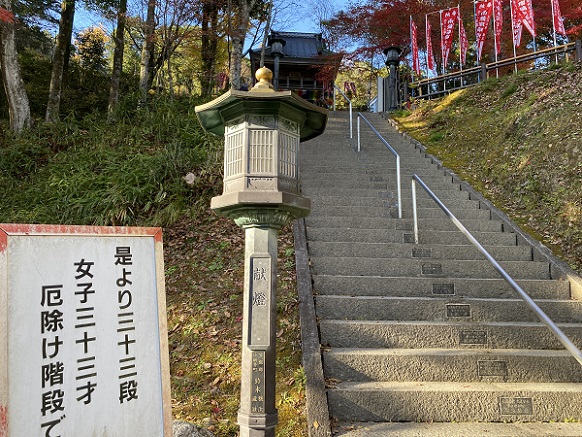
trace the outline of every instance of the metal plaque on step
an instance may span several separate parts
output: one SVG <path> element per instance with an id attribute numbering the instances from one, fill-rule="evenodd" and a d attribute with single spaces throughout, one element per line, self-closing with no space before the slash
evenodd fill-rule
<path id="1" fill-rule="evenodd" d="M 488 342 L 488 335 L 487 331 L 483 330 L 467 330 L 459 332 L 459 345 L 486 345 Z"/>
<path id="2" fill-rule="evenodd" d="M 470 304 L 446 304 L 446 316 L 450 318 L 463 318 L 470 317 L 471 313 Z"/>
<path id="3" fill-rule="evenodd" d="M 439 284 L 435 283 L 436 284 L 432 284 L 432 294 L 437 295 L 455 295 L 455 284 L 447 284 L 443 283 Z"/>
<path id="4" fill-rule="evenodd" d="M 414 234 L 409 233 L 405 233 L 404 235 L 403 233 L 403 242 L 406 243 L 414 243 L 415 241 Z"/>
<path id="5" fill-rule="evenodd" d="M 478 376 L 483 377 L 488 377 L 507 376 L 508 372 L 507 367 L 507 361 L 501 360 L 478 360 Z"/>
<path id="6" fill-rule="evenodd" d="M 427 263 L 423 263 L 421 266 L 421 274 L 424 275 L 442 275 L 442 264 Z"/>
<path id="7" fill-rule="evenodd" d="M 499 397 L 499 403 L 500 415 L 503 416 L 530 415 L 533 415 L 533 403 L 531 397 Z"/>
<path id="8" fill-rule="evenodd" d="M 426 248 L 414 247 L 412 250 L 412 257 L 416 257 L 420 258 L 423 257 L 432 257 L 432 249 L 430 248 Z"/>

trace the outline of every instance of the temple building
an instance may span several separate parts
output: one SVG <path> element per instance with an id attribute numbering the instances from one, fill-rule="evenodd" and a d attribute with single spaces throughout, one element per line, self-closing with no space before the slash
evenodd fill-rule
<path id="1" fill-rule="evenodd" d="M 310 102 L 323 106 L 328 106 L 333 94 L 333 83 L 336 78 L 342 55 L 331 52 L 326 46 L 321 34 L 314 33 L 280 32 L 273 31 L 269 36 L 267 46 L 265 50 L 265 58 L 264 65 L 274 72 L 274 85 L 278 86 L 278 90 L 291 90 Z M 256 71 L 260 68 L 262 48 L 250 51 L 251 70 L 253 79 Z"/>

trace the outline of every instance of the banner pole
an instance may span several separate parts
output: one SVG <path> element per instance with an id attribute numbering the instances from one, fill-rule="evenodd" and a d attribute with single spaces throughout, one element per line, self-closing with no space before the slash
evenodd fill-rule
<path id="1" fill-rule="evenodd" d="M 512 28 L 512 40 L 514 59 L 514 71 L 516 75 L 517 73 L 517 64 L 515 60 L 516 56 L 515 35 L 515 26 L 513 12 L 513 0 L 510 0 L 510 9 Z"/>

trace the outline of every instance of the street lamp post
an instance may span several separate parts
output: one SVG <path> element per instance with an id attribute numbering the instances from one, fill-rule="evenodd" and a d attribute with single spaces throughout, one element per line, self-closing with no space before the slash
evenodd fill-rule
<path id="1" fill-rule="evenodd" d="M 223 195 L 212 198 L 211 207 L 217 214 L 229 217 L 245 230 L 245 250 L 241 395 L 238 419 L 241 437 L 273 437 L 278 420 L 275 405 L 275 373 L 277 245 L 278 230 L 291 220 L 309 215 L 310 201 L 300 194 L 298 159 L 299 143 L 323 133 L 327 120 L 327 111 L 302 99 L 290 91 L 276 92 L 270 82 L 272 75 L 270 70 L 263 67 L 256 72 L 258 82 L 250 92 L 232 90 L 211 102 L 195 108 L 198 119 L 206 130 L 225 137 Z"/>
<path id="2" fill-rule="evenodd" d="M 385 63 L 389 68 L 389 94 L 387 100 L 389 104 L 389 110 L 394 110 L 398 109 L 398 104 L 397 67 L 400 61 L 400 55 L 402 51 L 399 47 L 395 46 L 391 46 L 383 50 L 384 55 L 386 56 Z"/>

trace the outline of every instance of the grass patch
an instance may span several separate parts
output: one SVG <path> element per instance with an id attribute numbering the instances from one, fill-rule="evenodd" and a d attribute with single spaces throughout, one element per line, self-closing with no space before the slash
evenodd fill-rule
<path id="1" fill-rule="evenodd" d="M 582 149 L 581 101 L 582 89 L 582 64 L 578 63 L 560 68 L 487 80 L 478 86 L 466 89 L 461 97 L 456 93 L 440 101 L 423 102 L 411 115 L 397 119 L 411 135 L 427 144 L 429 153 L 434 154 L 449 168 L 469 182 L 532 234 L 539 238 L 578 271 L 582 273 L 582 165 L 579 160 Z"/>

